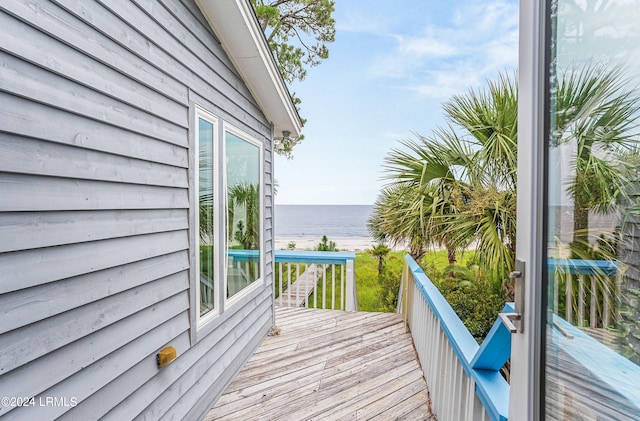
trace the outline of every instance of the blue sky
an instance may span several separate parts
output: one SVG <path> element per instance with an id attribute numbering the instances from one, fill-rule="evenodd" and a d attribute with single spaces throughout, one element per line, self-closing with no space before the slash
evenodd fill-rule
<path id="1" fill-rule="evenodd" d="M 294 158 L 290 161 L 278 155 L 275 164 L 275 177 L 279 184 L 275 204 L 372 204 L 384 183 L 382 165 L 385 156 L 390 149 L 399 146 L 398 140 L 414 138 L 413 132 L 427 135 L 444 122 L 440 105 L 454 94 L 466 92 L 471 87 L 482 87 L 487 79 L 494 79 L 500 71 L 513 71 L 517 66 L 518 32 L 518 2 L 514 0 L 479 1 L 473 0 L 445 1 L 411 0 L 382 1 L 336 0 L 336 41 L 330 45 L 330 57 L 318 66 L 308 70 L 308 77 L 303 82 L 295 84 L 292 89 L 302 100 L 301 115 L 308 120 L 304 128 L 305 140 L 294 149 Z"/>

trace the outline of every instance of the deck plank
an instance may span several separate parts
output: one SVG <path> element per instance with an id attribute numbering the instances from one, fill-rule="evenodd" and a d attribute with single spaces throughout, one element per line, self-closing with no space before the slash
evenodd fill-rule
<path id="1" fill-rule="evenodd" d="M 351 313 L 340 311 L 276 307 L 276 323 L 281 329 L 280 336 L 268 337 L 207 415 L 204 420 L 289 420 L 384 419 L 409 416 L 416 420 L 432 418 L 427 405 L 427 387 L 418 363 L 411 338 L 405 331 L 400 315 L 384 313 Z"/>

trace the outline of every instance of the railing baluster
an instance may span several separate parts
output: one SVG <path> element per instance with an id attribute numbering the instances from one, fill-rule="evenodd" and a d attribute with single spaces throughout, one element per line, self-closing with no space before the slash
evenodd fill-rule
<path id="1" fill-rule="evenodd" d="M 296 306 L 297 308 L 299 301 L 300 303 L 300 282 L 297 281 L 300 280 L 300 263 L 296 263 Z"/>
<path id="2" fill-rule="evenodd" d="M 610 310 L 609 308 L 611 296 L 611 277 L 604 277 L 603 292 L 603 328 L 609 328 L 610 316 L 609 314 Z"/>
<path id="3" fill-rule="evenodd" d="M 244 266 L 245 276 L 244 280 L 245 282 L 243 286 L 244 287 L 246 287 L 249 283 L 250 277 L 251 279 L 250 272 L 250 264 L 248 261 L 244 263 L 243 268 Z"/>
<path id="4" fill-rule="evenodd" d="M 313 308 L 317 308 L 317 290 L 316 285 L 317 287 L 318 273 L 318 267 L 315 263 L 314 266 L 314 270 L 313 279 L 312 277 L 314 287 L 313 298 Z"/>
<path id="5" fill-rule="evenodd" d="M 307 265 L 304 274 L 305 272 L 305 285 L 304 289 L 305 297 L 305 308 L 309 308 L 309 296 L 307 295 L 309 280 L 311 269 L 311 265 Z"/>
<path id="6" fill-rule="evenodd" d="M 345 310 L 345 302 L 344 300 L 345 296 L 344 291 L 345 293 L 345 278 L 344 273 L 345 269 L 345 265 L 341 265 L 340 269 L 341 273 L 340 282 L 341 287 L 340 308 L 341 310 Z"/>
<path id="7" fill-rule="evenodd" d="M 287 293 L 288 306 L 291 307 L 291 264 L 289 261 L 287 264 L 287 276 L 288 280 Z"/>
<path id="8" fill-rule="evenodd" d="M 597 297 L 598 297 L 597 290 L 597 284 L 596 275 L 591 275 L 591 294 L 590 317 L 590 328 L 597 328 Z"/>
<path id="9" fill-rule="evenodd" d="M 565 306 L 566 304 L 566 320 L 571 323 L 573 318 L 573 302 L 574 302 L 573 298 L 572 281 L 573 279 L 571 274 L 568 271 L 565 275 L 566 279 Z"/>
<path id="10" fill-rule="evenodd" d="M 321 272 L 322 280 L 323 291 L 322 300 L 322 308 L 326 310 L 326 266 L 322 264 L 322 274 Z"/>
<path id="11" fill-rule="evenodd" d="M 283 289 L 282 285 L 284 281 L 283 278 L 283 266 L 281 261 L 278 265 L 279 269 L 279 304 L 282 305 L 282 301 Z"/>
<path id="12" fill-rule="evenodd" d="M 335 264 L 333 264 L 331 265 L 332 271 L 332 302 L 331 306 L 332 310 L 335 310 Z"/>
<path id="13" fill-rule="evenodd" d="M 582 327 L 584 325 L 584 321 L 585 293 L 585 275 L 579 275 L 578 298 L 578 326 Z"/>

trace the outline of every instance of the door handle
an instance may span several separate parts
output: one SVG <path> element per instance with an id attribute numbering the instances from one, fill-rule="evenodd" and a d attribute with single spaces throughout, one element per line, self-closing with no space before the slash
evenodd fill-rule
<path id="1" fill-rule="evenodd" d="M 514 313 L 500 313 L 499 316 L 505 327 L 512 333 L 524 333 L 524 322 L 523 318 L 525 305 L 524 300 L 525 263 L 520 260 L 516 260 L 515 265 L 515 270 L 510 273 L 509 277 L 514 280 L 515 295 L 514 300 Z"/>
<path id="2" fill-rule="evenodd" d="M 504 325 L 510 333 L 517 333 L 518 329 L 517 328 L 512 321 L 513 320 L 520 321 L 522 316 L 518 313 L 499 313 L 499 317 Z"/>

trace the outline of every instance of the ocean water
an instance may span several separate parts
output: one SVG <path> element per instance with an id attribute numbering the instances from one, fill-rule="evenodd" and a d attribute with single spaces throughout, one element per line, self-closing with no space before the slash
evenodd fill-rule
<path id="1" fill-rule="evenodd" d="M 367 228 L 367 222 L 373 207 L 369 205 L 275 205 L 275 237 L 303 237 L 327 235 L 329 239 L 337 237 L 370 237 Z"/>

